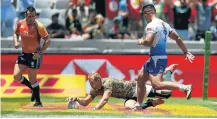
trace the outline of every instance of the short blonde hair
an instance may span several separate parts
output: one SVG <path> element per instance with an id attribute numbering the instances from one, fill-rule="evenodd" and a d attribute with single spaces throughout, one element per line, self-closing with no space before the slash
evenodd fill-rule
<path id="1" fill-rule="evenodd" d="M 93 73 L 88 75 L 88 80 L 90 78 L 96 81 L 97 80 L 101 80 L 101 76 L 97 73 Z"/>

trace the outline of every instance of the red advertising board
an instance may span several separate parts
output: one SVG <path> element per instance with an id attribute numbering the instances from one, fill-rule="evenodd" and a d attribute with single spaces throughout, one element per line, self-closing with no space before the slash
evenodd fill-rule
<path id="1" fill-rule="evenodd" d="M 65 55 L 50 55 L 44 54 L 42 64 L 40 70 L 37 72 L 40 74 L 77 74 L 86 75 L 93 72 L 98 72 L 104 77 L 108 76 L 128 80 L 135 80 L 138 72 L 149 57 L 150 56 L 144 55 L 69 55 L 71 54 Z M 193 97 L 202 97 L 203 85 L 203 77 L 204 57 L 201 55 L 197 55 L 194 62 L 192 64 L 185 60 L 184 56 L 180 55 L 168 55 L 168 65 L 174 63 L 181 64 L 174 73 L 172 77 L 172 81 L 187 84 L 193 84 L 194 86 Z M 217 97 L 217 55 L 210 56 L 209 85 L 209 92 L 208 97 Z M 3 54 L 1 57 L 2 66 L 1 71 L 2 74 L 12 74 L 13 70 L 14 64 L 17 58 L 17 55 L 12 55 Z M 185 95 L 184 93 L 174 89 L 173 93 L 173 97 L 184 97 Z"/>

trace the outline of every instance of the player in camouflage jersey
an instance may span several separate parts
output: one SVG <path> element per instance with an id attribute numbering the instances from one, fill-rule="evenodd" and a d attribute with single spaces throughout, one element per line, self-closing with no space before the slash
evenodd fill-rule
<path id="1" fill-rule="evenodd" d="M 108 101 L 109 97 L 112 97 L 126 99 L 124 106 L 127 108 L 132 109 L 136 103 L 137 97 L 137 93 L 136 88 L 137 90 L 137 85 L 136 81 L 130 81 L 120 80 L 113 78 L 101 78 L 101 76 L 97 73 L 93 73 L 88 76 L 88 79 L 92 88 L 90 92 L 90 94 L 88 94 L 86 98 L 68 98 L 67 101 L 77 101 L 79 104 L 83 106 L 87 106 L 97 95 L 102 95 L 102 98 L 97 105 L 93 108 L 94 110 L 99 109 L 101 109 Z M 164 100 L 160 99 L 163 98 L 168 98 L 171 96 L 172 92 L 169 90 L 159 90 L 157 91 L 153 89 L 151 85 L 146 84 L 146 92 L 145 96 L 148 97 L 156 97 L 160 98 L 156 100 L 147 101 L 149 102 L 143 104 L 143 109 L 148 108 L 146 107 L 155 106 L 164 103 Z M 176 65 L 171 65 L 167 70 L 166 68 L 165 72 L 169 70 L 169 71 L 173 72 L 174 70 L 178 65 L 174 64 Z"/>

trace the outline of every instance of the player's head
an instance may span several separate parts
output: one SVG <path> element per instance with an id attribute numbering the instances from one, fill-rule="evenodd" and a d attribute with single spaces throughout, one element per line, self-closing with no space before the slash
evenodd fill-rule
<path id="1" fill-rule="evenodd" d="M 27 24 L 31 24 L 35 22 L 36 16 L 36 11 L 34 7 L 29 7 L 26 9 L 26 13 L 24 14 L 26 14 L 26 18 Z"/>
<path id="2" fill-rule="evenodd" d="M 156 16 L 156 10 L 153 4 L 146 4 L 148 5 L 144 5 L 140 11 L 141 16 L 142 16 L 143 18 L 144 16 L 147 21 L 148 22 L 149 22 L 153 19 L 152 18 Z"/>
<path id="3" fill-rule="evenodd" d="M 101 89 L 102 86 L 101 77 L 98 73 L 91 73 L 93 74 L 88 75 L 88 79 L 92 88 L 95 89 Z"/>

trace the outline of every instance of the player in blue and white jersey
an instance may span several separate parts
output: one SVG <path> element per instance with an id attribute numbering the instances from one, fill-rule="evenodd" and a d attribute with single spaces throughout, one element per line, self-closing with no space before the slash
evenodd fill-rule
<path id="1" fill-rule="evenodd" d="M 190 99 L 193 86 L 191 85 L 186 85 L 173 82 L 169 81 L 164 81 L 163 78 L 163 73 L 167 65 L 166 43 L 168 37 L 176 41 L 177 44 L 183 52 L 185 56 L 187 61 L 193 62 L 195 56 L 191 54 L 185 46 L 180 36 L 176 33 L 174 29 L 171 28 L 169 24 L 160 19 L 156 17 L 156 10 L 153 4 L 147 4 L 141 9 L 141 13 L 142 17 L 146 17 L 145 18 L 148 23 L 144 31 L 144 36 L 140 39 L 137 42 L 138 45 L 141 45 L 150 47 L 150 56 L 149 60 L 145 63 L 141 71 L 139 72 L 137 84 L 137 102 L 133 110 L 137 110 L 141 109 L 141 105 L 143 102 L 145 91 L 145 84 L 149 79 L 154 89 L 158 90 L 162 89 L 171 90 L 178 89 L 187 93 L 186 94 L 187 99 Z"/>

